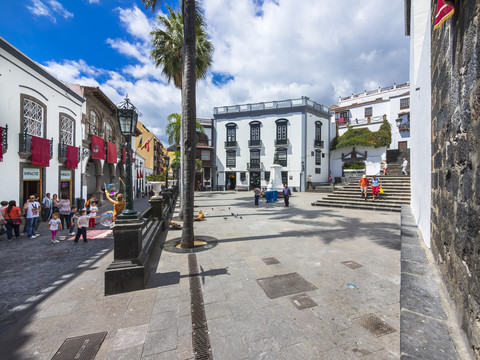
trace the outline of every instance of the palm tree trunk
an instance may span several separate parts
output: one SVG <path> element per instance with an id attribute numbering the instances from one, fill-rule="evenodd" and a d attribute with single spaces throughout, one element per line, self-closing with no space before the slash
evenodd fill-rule
<path id="1" fill-rule="evenodd" d="M 196 135 L 196 72 L 195 25 L 195 0 L 183 0 L 182 5 L 182 10 L 184 26 L 183 68 L 182 81 L 182 114 L 184 122 L 184 141 L 183 145 L 184 153 L 184 170 L 183 174 L 184 194 L 184 210 L 183 227 L 181 245 L 182 248 L 192 248 L 194 245 L 194 230 L 193 226 L 194 202 L 194 190 Z"/>

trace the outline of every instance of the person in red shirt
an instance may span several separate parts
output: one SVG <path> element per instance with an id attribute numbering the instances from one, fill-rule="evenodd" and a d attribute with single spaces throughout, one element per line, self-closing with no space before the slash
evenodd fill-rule
<path id="1" fill-rule="evenodd" d="M 363 195 L 366 202 L 367 200 L 367 193 L 369 182 L 369 181 L 368 177 L 364 174 L 360 180 L 358 185 L 361 189 L 362 197 Z"/>
<path id="2" fill-rule="evenodd" d="M 12 241 L 13 230 L 17 239 L 20 237 L 20 232 L 19 230 L 21 222 L 21 209 L 16 206 L 16 200 L 10 200 L 8 206 L 3 210 L 3 215 L 6 222 L 7 233 L 7 237 L 8 241 Z"/>

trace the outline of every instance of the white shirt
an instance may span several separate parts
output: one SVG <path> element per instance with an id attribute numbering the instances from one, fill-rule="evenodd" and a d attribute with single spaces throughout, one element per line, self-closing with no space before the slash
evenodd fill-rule
<path id="1" fill-rule="evenodd" d="M 408 164 L 408 161 L 406 160 L 404 160 L 402 164 L 402 167 L 406 168 Z"/>
<path id="2" fill-rule="evenodd" d="M 37 201 L 31 202 L 30 201 L 27 203 L 27 207 L 26 218 L 32 218 L 39 217 L 40 205 Z"/>
<path id="3" fill-rule="evenodd" d="M 98 213 L 98 208 L 95 206 L 91 206 L 90 209 L 90 217 L 96 216 L 97 211 Z"/>
<path id="4" fill-rule="evenodd" d="M 77 221 L 77 225 L 80 227 L 88 227 L 89 223 L 90 216 L 88 215 L 83 215 L 85 216 L 80 216 Z"/>

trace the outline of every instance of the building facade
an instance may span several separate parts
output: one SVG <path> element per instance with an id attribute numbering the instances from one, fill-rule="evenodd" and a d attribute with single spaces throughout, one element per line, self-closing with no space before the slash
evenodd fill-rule
<path id="1" fill-rule="evenodd" d="M 203 133 L 197 132 L 196 158 L 202 160 L 202 165 L 200 169 L 196 169 L 195 178 L 196 185 L 200 182 L 205 190 L 212 190 L 213 186 L 213 174 L 214 152 L 213 143 L 214 145 L 214 132 L 213 119 L 209 118 L 197 118 L 197 120 L 203 127 Z"/>
<path id="2" fill-rule="evenodd" d="M 410 86 L 408 82 L 403 84 L 389 86 L 387 87 L 339 98 L 339 103 L 331 106 L 332 115 L 331 120 L 331 138 L 342 135 L 349 129 L 358 129 L 367 128 L 371 131 L 378 131 L 385 120 L 390 124 L 391 132 L 391 142 L 389 146 L 380 148 L 361 146 L 351 147 L 334 150 L 331 154 L 331 176 L 336 177 L 344 177 L 344 164 L 352 162 L 364 163 L 366 173 L 371 175 L 380 173 L 382 161 L 387 161 L 386 149 L 397 149 L 403 151 L 409 149 L 410 133 Z"/>
<path id="3" fill-rule="evenodd" d="M 217 190 L 248 190 L 257 187 L 267 187 L 270 180 L 270 171 L 273 164 L 282 165 L 282 182 L 287 184 L 295 191 L 305 191 L 308 174 L 311 175 L 313 184 L 327 182 L 329 175 L 329 156 L 330 112 L 328 108 L 313 101 L 306 97 L 302 98 L 231 106 L 214 107 L 215 169 L 215 181 Z"/>
<path id="4" fill-rule="evenodd" d="M 72 202 L 81 195 L 81 169 L 79 164 L 82 148 L 82 113 L 83 97 L 76 93 L 6 41 L 0 37 L 0 112 L 2 116 L 0 126 L 1 142 L 0 170 L 3 180 L 0 189 L 0 200 L 16 200 L 21 207 L 30 194 L 37 194 L 41 200 L 47 192 L 67 196 Z"/>

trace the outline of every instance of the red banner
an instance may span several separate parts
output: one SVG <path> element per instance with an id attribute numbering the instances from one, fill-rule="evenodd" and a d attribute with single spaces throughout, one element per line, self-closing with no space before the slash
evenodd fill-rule
<path id="1" fill-rule="evenodd" d="M 0 162 L 4 161 L 3 160 L 3 139 L 2 137 L 3 133 L 3 129 L 4 128 L 0 127 Z"/>
<path id="2" fill-rule="evenodd" d="M 440 27 L 444 22 L 454 14 L 454 1 L 451 1 L 437 0 L 437 9 L 435 18 L 434 29 L 436 29 Z"/>
<path id="3" fill-rule="evenodd" d="M 126 160 L 126 150 L 124 147 L 122 150 L 122 163 L 125 164 Z"/>
<path id="4" fill-rule="evenodd" d="M 66 156 L 67 162 L 67 168 L 70 169 L 77 169 L 78 167 L 78 153 L 79 149 L 78 148 L 73 146 L 67 145 L 67 152 Z"/>
<path id="5" fill-rule="evenodd" d="M 117 158 L 116 145 L 110 142 L 107 142 L 107 162 L 110 163 L 117 163 Z"/>
<path id="6" fill-rule="evenodd" d="M 31 147 L 32 157 L 32 164 L 39 166 L 49 167 L 50 153 L 50 140 L 34 136 L 32 136 L 32 143 Z"/>
<path id="7" fill-rule="evenodd" d="M 105 158 L 105 151 L 104 140 L 101 138 L 97 136 L 92 134 L 91 137 L 92 137 L 91 148 L 92 155 L 92 159 L 100 159 L 104 160 Z"/>
<path id="8" fill-rule="evenodd" d="M 141 178 L 140 177 L 140 173 L 138 168 L 137 170 L 137 179 Z"/>

